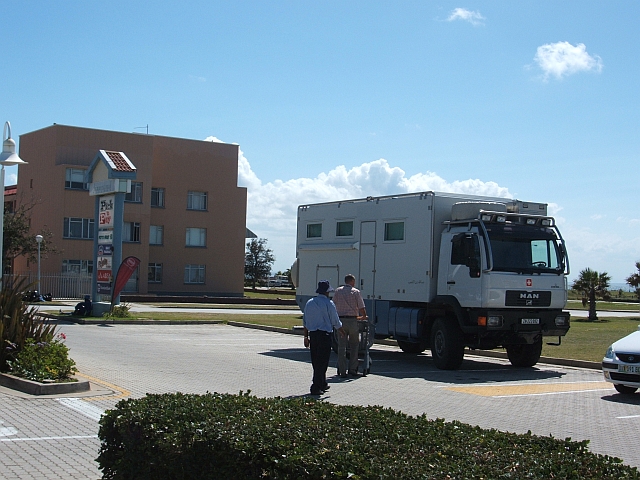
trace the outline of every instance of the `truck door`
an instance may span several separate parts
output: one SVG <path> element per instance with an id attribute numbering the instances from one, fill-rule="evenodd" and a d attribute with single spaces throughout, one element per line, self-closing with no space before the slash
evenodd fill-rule
<path id="1" fill-rule="evenodd" d="M 376 239 L 376 221 L 366 221 L 361 223 L 360 228 L 360 260 L 359 283 L 356 287 L 360 289 L 364 299 L 374 298 L 375 292 L 375 261 Z"/>
<path id="2" fill-rule="evenodd" d="M 316 265 L 316 286 L 319 281 L 328 280 L 331 286 L 335 288 L 342 283 L 340 280 L 340 274 L 338 265 Z"/>
<path id="3" fill-rule="evenodd" d="M 480 242 L 478 237 L 475 233 L 467 232 L 462 233 L 454 234 L 451 239 L 451 253 L 448 267 L 447 284 L 447 294 L 456 297 L 463 308 L 468 307 L 482 307 L 481 282 L 482 261 L 480 251 Z"/>

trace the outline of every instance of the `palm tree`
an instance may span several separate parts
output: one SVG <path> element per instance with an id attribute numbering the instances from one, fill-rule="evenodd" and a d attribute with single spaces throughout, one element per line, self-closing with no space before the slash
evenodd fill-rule
<path id="1" fill-rule="evenodd" d="M 635 263 L 636 269 L 638 270 L 637 272 L 632 274 L 628 277 L 626 279 L 626 283 L 636 288 L 636 294 L 640 299 L 640 261 Z"/>
<path id="2" fill-rule="evenodd" d="M 607 272 L 598 273 L 597 271 L 586 268 L 579 273 L 579 278 L 573 282 L 572 289 L 580 292 L 588 298 L 589 306 L 589 314 L 588 319 L 591 321 L 597 321 L 598 319 L 596 311 L 596 296 L 604 297 L 608 295 L 608 291 L 610 279 L 611 279 Z"/>

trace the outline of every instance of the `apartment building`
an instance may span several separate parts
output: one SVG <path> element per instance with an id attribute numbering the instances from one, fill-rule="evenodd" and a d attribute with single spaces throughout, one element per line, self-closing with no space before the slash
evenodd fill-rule
<path id="1" fill-rule="evenodd" d="M 125 201 L 122 258 L 133 255 L 141 260 L 140 268 L 124 290 L 141 294 L 214 295 L 243 295 L 246 205 L 247 197 L 246 188 L 237 186 L 238 146 L 227 144 L 143 134 L 115 132 L 55 124 L 20 136 L 20 158 L 29 163 L 19 168 L 16 203 L 35 203 L 31 218 L 32 232 L 45 227 L 53 232 L 53 241 L 62 253 L 41 259 L 41 273 L 57 273 L 70 276 L 92 273 L 94 268 L 93 249 L 96 228 L 94 216 L 94 198 L 89 195 L 85 172 L 100 150 L 123 152 L 136 168 L 136 178 Z M 14 272 L 35 271 L 38 267 L 19 257 L 14 263 Z"/>

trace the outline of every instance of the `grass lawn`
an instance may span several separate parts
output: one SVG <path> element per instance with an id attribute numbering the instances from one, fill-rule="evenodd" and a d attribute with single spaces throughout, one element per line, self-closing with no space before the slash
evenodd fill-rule
<path id="1" fill-rule="evenodd" d="M 179 321 L 216 320 L 224 322 L 231 321 L 273 326 L 283 328 L 291 328 L 294 326 L 302 325 L 302 314 L 278 314 L 272 315 L 209 313 L 151 312 L 134 312 L 132 319 L 143 319 L 164 320 Z"/>
<path id="2" fill-rule="evenodd" d="M 597 301 L 596 304 L 596 311 L 598 312 L 603 311 L 601 315 L 607 315 L 605 310 L 622 311 L 633 311 L 638 312 L 640 309 L 640 305 L 636 303 L 613 302 Z M 589 309 L 588 305 L 583 307 L 581 300 L 568 300 L 566 307 L 566 309 L 583 310 L 587 310 Z"/>
<path id="3" fill-rule="evenodd" d="M 544 344 L 542 354 L 543 356 L 600 362 L 610 344 L 637 329 L 640 322 L 638 318 L 607 317 L 601 316 L 597 322 L 590 322 L 585 319 L 572 319 L 570 329 L 565 337 L 562 337 L 562 344 L 558 346 L 551 346 Z M 545 341 L 557 341 L 552 337 L 545 337 Z M 606 311 L 601 314 L 606 316 Z"/>

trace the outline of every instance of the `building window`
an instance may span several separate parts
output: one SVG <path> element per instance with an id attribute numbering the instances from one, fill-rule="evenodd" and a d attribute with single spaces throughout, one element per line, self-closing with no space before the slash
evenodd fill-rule
<path id="1" fill-rule="evenodd" d="M 85 170 L 72 168 L 67 168 L 66 171 L 65 184 L 65 188 L 68 189 L 87 190 L 88 188 L 87 184 L 84 181 Z"/>
<path id="2" fill-rule="evenodd" d="M 336 236 L 353 236 L 353 221 L 341 221 L 336 223 Z"/>
<path id="3" fill-rule="evenodd" d="M 150 229 L 149 244 L 152 245 L 163 245 L 163 226 L 150 225 Z"/>
<path id="4" fill-rule="evenodd" d="M 63 260 L 62 265 L 62 273 L 68 275 L 93 274 L 93 260 Z"/>
<path id="5" fill-rule="evenodd" d="M 399 241 L 404 240 L 404 222 L 391 222 L 385 223 L 384 236 L 384 241 Z"/>
<path id="6" fill-rule="evenodd" d="M 162 263 L 148 263 L 148 283 L 162 283 Z"/>
<path id="7" fill-rule="evenodd" d="M 206 228 L 186 228 L 186 246 L 191 247 L 206 247 Z"/>
<path id="8" fill-rule="evenodd" d="M 94 225 L 95 223 L 93 219 L 70 217 L 64 217 L 63 238 L 74 239 L 94 239 Z"/>
<path id="9" fill-rule="evenodd" d="M 307 238 L 321 238 L 322 236 L 322 224 L 320 223 L 316 223 L 312 224 L 308 224 L 307 227 Z"/>
<path id="10" fill-rule="evenodd" d="M 140 223 L 136 222 L 124 222 L 123 227 L 122 241 L 126 242 L 140 242 Z"/>
<path id="11" fill-rule="evenodd" d="M 142 203 L 142 194 L 143 186 L 142 182 L 137 182 L 131 181 L 131 192 L 125 195 L 125 201 L 130 202 L 138 203 Z"/>
<path id="12" fill-rule="evenodd" d="M 187 210 L 207 210 L 207 192 L 188 191 L 188 197 Z"/>
<path id="13" fill-rule="evenodd" d="M 186 264 L 185 269 L 184 284 L 205 284 L 205 265 Z"/>
<path id="14" fill-rule="evenodd" d="M 151 207 L 155 207 L 164 208 L 165 206 L 165 188 L 151 188 Z"/>

